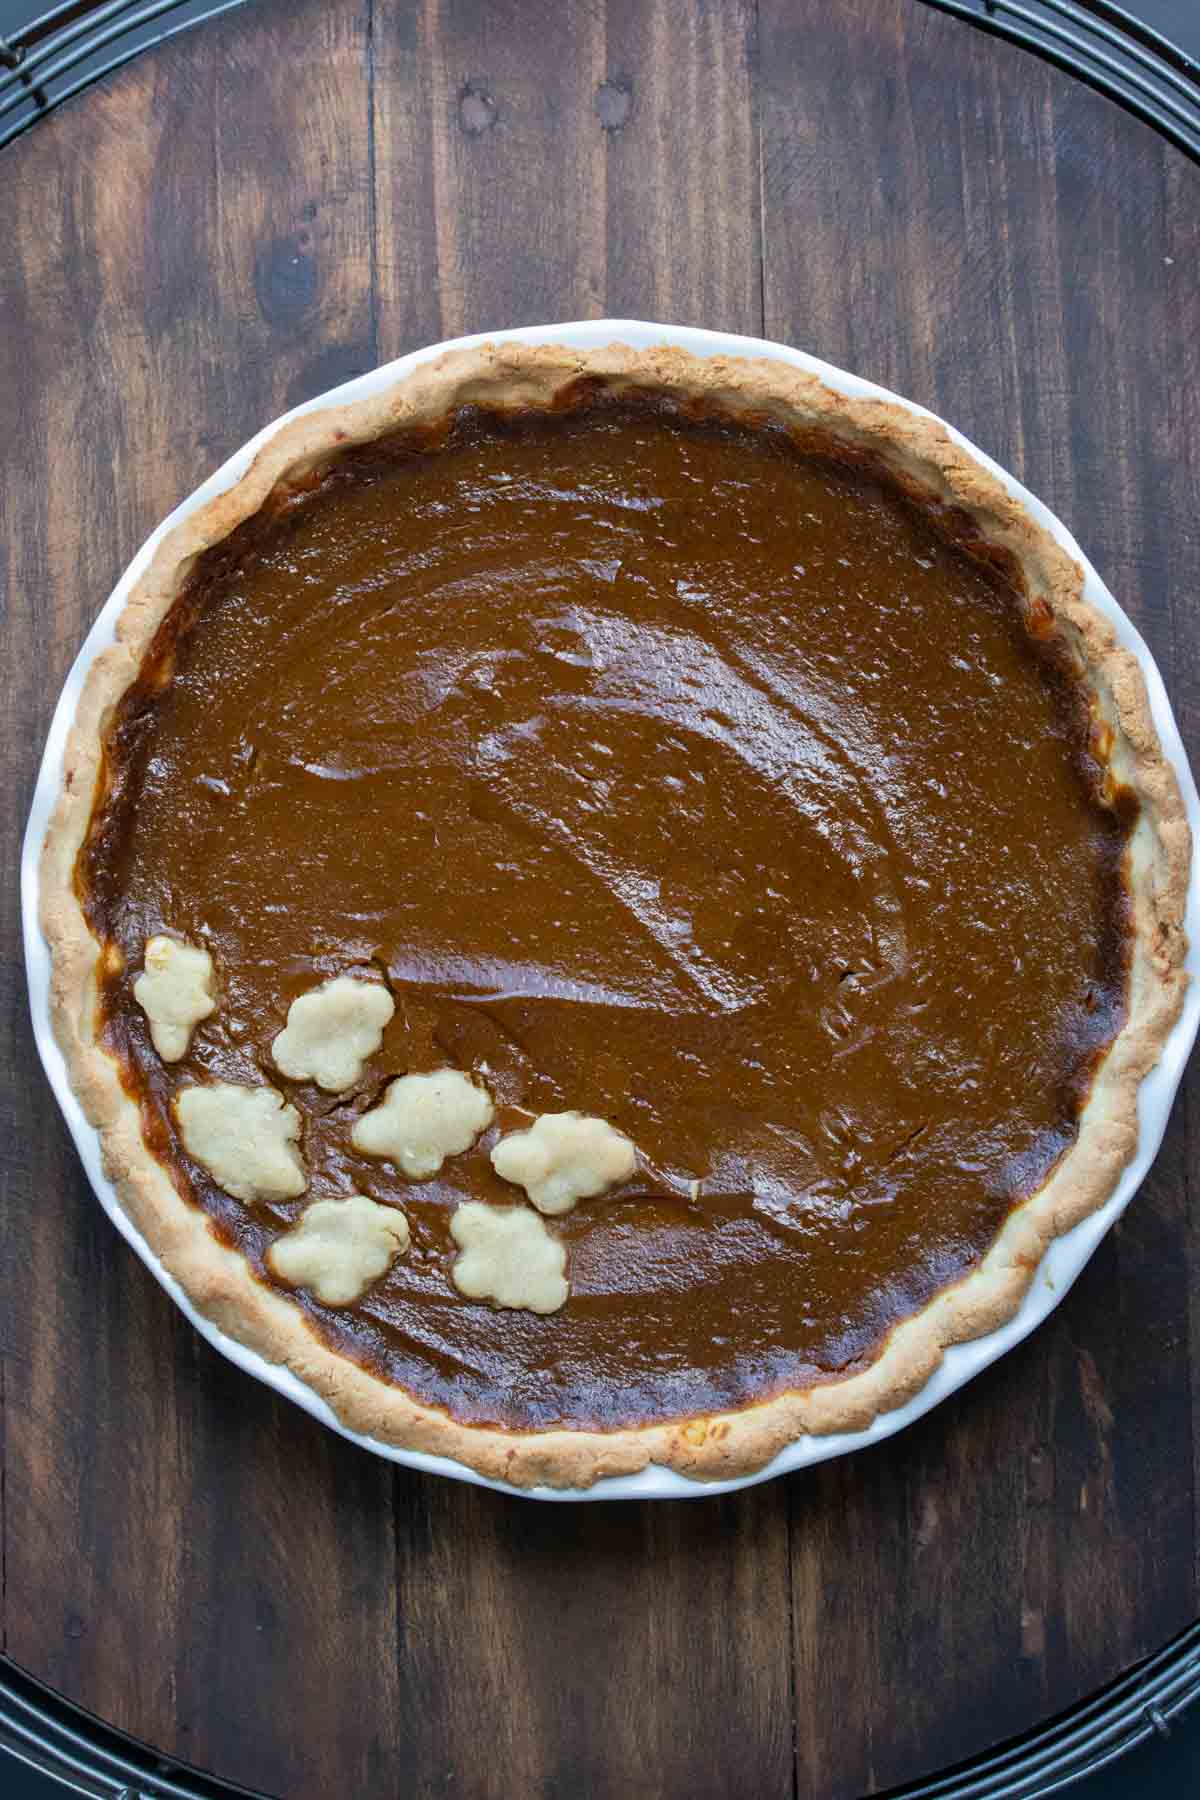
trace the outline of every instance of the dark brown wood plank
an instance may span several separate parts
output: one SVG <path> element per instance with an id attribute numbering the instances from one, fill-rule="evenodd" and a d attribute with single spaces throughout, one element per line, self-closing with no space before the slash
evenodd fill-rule
<path id="1" fill-rule="evenodd" d="M 1152 425 L 1158 479 L 1166 484 L 1164 503 L 1173 506 L 1173 527 L 1164 535 L 1163 582 L 1170 599 L 1173 652 L 1172 701 L 1194 771 L 1200 736 L 1200 644 L 1197 563 L 1200 558 L 1200 433 L 1196 424 L 1196 396 L 1200 391 L 1200 334 L 1194 331 L 1171 346 L 1175 360 L 1161 370 L 1161 410 Z M 1168 1246 L 1167 1257 L 1179 1253 L 1190 1302 L 1186 1328 L 1173 1317 L 1169 1324 L 1187 1332 L 1193 1380 L 1192 1479 L 1193 1516 L 1192 1537 L 1196 1589 L 1200 1593 L 1200 1226 L 1197 1222 L 1200 1181 L 1197 1177 L 1197 1156 L 1200 1151 L 1200 1077 L 1194 1059 L 1176 1106 L 1175 1130 L 1182 1128 L 1184 1168 L 1189 1181 L 1190 1231 L 1185 1231 L 1178 1252 Z M 1180 158 L 1168 159 L 1164 195 L 1166 231 L 1162 269 L 1163 308 L 1169 315 L 1181 307 L 1188 318 L 1195 304 L 1195 285 L 1188 272 L 1200 233 L 1195 206 L 1196 171 Z"/>
<path id="2" fill-rule="evenodd" d="M 1195 480 L 1181 469 L 1197 433 L 1196 390 L 1177 375 L 1194 361 L 1200 304 L 1170 276 L 1167 259 L 1200 218 L 1200 179 L 1149 131 L 1094 94 L 1024 54 L 901 1 L 855 0 L 837 9 L 762 0 L 761 34 L 765 329 L 932 405 L 1023 477 L 1065 517 L 1144 632 L 1178 698 L 1195 696 L 1196 673 L 1177 662 L 1177 641 L 1193 638 L 1200 555 L 1193 530 Z M 1187 1345 L 1187 1131 L 1180 1111 L 1149 1181 L 1058 1314 L 1031 1342 L 900 1443 L 821 1473 L 798 1506 L 793 1528 L 801 1793 L 854 1796 L 919 1775 L 1020 1730 L 1022 1718 L 1060 1710 L 1185 1625 L 1197 1611 L 1190 1491 L 1179 1479 L 1180 1447 L 1194 1442 L 1194 1364 Z M 847 1735 L 834 1700 L 852 1690 L 864 1729 Z M 1194 697 L 1181 722 L 1195 744 Z"/>
<path id="3" fill-rule="evenodd" d="M 88 1708 L 177 1755 L 288 1796 L 372 1791 L 393 1760 L 397 1689 L 390 1470 L 339 1441 L 208 1351 L 121 1242 L 86 1189 L 36 1071 L 23 1014 L 10 880 L 5 883 L 5 1052 L 16 1125 L 3 1150 L 6 1309 L 8 1653 Z M 50 704 L 81 635 L 122 566 L 156 518 L 266 418 L 374 360 L 370 282 L 367 8 L 262 4 L 136 65 L 20 143 L 6 161 L 0 307 L 22 330 L 0 397 L 5 436 L 22 458 L 4 538 L 11 560 L 3 665 L 22 681 L 2 724 L 12 783 L 4 855 L 10 857 Z"/>
<path id="4" fill-rule="evenodd" d="M 386 342 L 406 342 L 405 321 L 430 319 L 421 291 L 436 268 L 438 337 L 602 313 L 604 292 L 603 135 L 591 105 L 603 71 L 604 11 L 602 3 L 561 5 L 558 0 L 501 0 L 483 8 L 470 0 L 375 0 L 374 37 L 381 329 Z"/>
<path id="5" fill-rule="evenodd" d="M 653 319 L 759 336 L 762 318 L 758 138 L 753 89 L 756 6 L 749 0 L 713 5 L 710 0 L 610 0 L 607 15 L 605 79 L 595 92 L 593 106 L 606 138 L 607 306 L 609 316 Z"/>
<path id="6" fill-rule="evenodd" d="M 122 1706 L 149 1731 L 171 1735 L 171 1710 L 165 1670 L 143 1656 L 144 1644 L 172 1635 L 180 1539 L 177 1520 L 154 1507 L 172 1398 L 158 1371 L 170 1367 L 175 1326 L 170 1307 L 116 1240 L 87 1188 L 36 1068 L 20 970 L 15 859 L 38 753 L 54 698 L 89 614 L 95 611 L 120 563 L 122 528 L 131 551 L 142 531 L 130 522 L 122 446 L 108 430 L 111 376 L 87 345 L 93 327 L 102 329 L 99 268 L 85 244 L 101 202 L 90 166 L 40 154 L 33 182 L 19 179 L 30 146 L 15 151 L 4 193 L 6 255 L 1 273 L 4 317 L 21 335 L 4 334 L 3 429 L 15 466 L 5 493 L 4 670 L 13 687 L 0 724 L 11 781 L 4 794 L 5 1103 L 13 1113 L 0 1150 L 4 1186 L 2 1279 L 4 1283 L 6 1649 L 55 1685 Z M 103 1589 L 136 1549 L 155 1573 L 129 1609 L 109 1606 Z"/>
<path id="7" fill-rule="evenodd" d="M 779 1489 L 670 1506 L 620 1503 L 540 1507 L 476 1491 L 455 1492 L 414 1478 L 398 1533 L 405 1727 L 416 1756 L 412 1791 L 503 1797 L 524 1792 L 552 1797 L 686 1794 L 718 1800 L 734 1792 L 783 1797 L 792 1789 L 791 1707 L 786 1644 L 786 1565 L 779 1528 Z"/>
<path id="8" fill-rule="evenodd" d="M 432 334 L 426 289 L 437 267 L 441 333 L 599 313 L 674 314 L 758 330 L 756 163 L 747 55 L 748 9 L 690 5 L 427 6 L 417 10 L 377 0 L 374 29 L 381 342 L 390 353 Z M 483 1794 L 790 1794 L 792 1774 L 785 1494 L 776 1488 L 733 1503 L 543 1508 L 403 1476 L 396 1487 L 402 1683 L 400 1731 L 415 1792 Z M 705 257 L 703 245 L 724 206 L 732 213 L 720 257 Z M 698 152 L 714 120 L 724 170 L 716 179 Z"/>
<path id="9" fill-rule="evenodd" d="M 433 115 L 450 104 L 450 96 L 431 79 L 431 41 L 437 30 L 420 6 L 372 0 L 370 30 L 370 151 L 374 218 L 372 238 L 376 267 L 376 324 L 381 363 L 444 337 L 433 141 Z"/>

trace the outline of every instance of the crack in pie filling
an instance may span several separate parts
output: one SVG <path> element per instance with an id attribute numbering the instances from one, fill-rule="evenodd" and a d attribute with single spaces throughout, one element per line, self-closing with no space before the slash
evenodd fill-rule
<path id="1" fill-rule="evenodd" d="M 1014 1312 L 1045 1242 L 1106 1200 L 1136 1143 L 1136 1092 L 1181 1006 L 1189 839 L 1178 787 L 1153 734 L 1140 669 L 1082 597 L 1082 574 L 1025 510 L 934 422 L 879 402 L 851 401 L 786 365 L 650 352 L 505 348 L 445 356 L 375 400 L 293 422 L 234 488 L 168 536 L 85 693 L 44 863 L 58 1031 L 127 1208 L 203 1311 L 317 1387 L 350 1425 L 517 1482 L 583 1483 L 654 1461 L 712 1477 L 758 1467 L 800 1431 L 852 1429 L 917 1391 L 947 1343 L 984 1332 Z"/>

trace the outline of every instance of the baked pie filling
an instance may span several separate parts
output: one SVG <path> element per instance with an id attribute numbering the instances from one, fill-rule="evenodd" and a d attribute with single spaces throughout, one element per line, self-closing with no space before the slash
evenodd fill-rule
<path id="1" fill-rule="evenodd" d="M 102 955 L 99 1038 L 140 1110 L 145 1142 L 181 1192 L 333 1351 L 462 1425 L 606 1430 L 721 1414 L 870 1367 L 896 1326 L 978 1266 L 1007 1219 L 1073 1145 L 1097 1067 L 1128 1014 L 1130 972 L 1129 844 L 1140 802 L 1111 770 L 1090 694 L 1013 557 L 986 542 L 968 511 L 911 492 L 878 458 L 823 433 L 583 380 L 549 406 L 467 407 L 334 455 L 198 557 L 110 718 L 75 893 Z"/>

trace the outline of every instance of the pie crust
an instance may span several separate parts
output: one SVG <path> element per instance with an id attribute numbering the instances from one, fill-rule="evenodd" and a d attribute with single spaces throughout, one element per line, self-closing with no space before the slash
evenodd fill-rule
<path id="1" fill-rule="evenodd" d="M 704 1481 L 733 1478 L 758 1470 L 800 1435 L 853 1432 L 916 1395 L 936 1369 L 946 1346 L 986 1334 L 1015 1315 L 1046 1245 L 1104 1204 L 1137 1148 L 1137 1092 L 1179 1017 L 1186 987 L 1184 919 L 1192 844 L 1180 788 L 1154 729 L 1141 665 L 1084 597 L 1084 573 L 1025 508 L 935 420 L 894 403 L 845 396 L 805 371 L 774 359 L 699 358 L 673 346 L 644 350 L 507 343 L 449 352 L 407 374 L 382 394 L 297 417 L 272 436 L 234 486 L 195 511 L 166 535 L 119 617 L 114 645 L 95 658 L 84 683 L 41 861 L 41 925 L 52 954 L 51 1015 L 75 1092 L 101 1140 L 104 1167 L 129 1217 L 196 1307 L 227 1335 L 290 1370 L 329 1404 L 348 1428 L 387 1443 L 458 1460 L 485 1477 L 515 1484 L 579 1488 L 656 1463 Z M 88 928 L 76 890 L 76 861 L 91 819 L 106 727 L 198 555 L 255 513 L 275 490 L 296 484 L 343 448 L 469 405 L 547 407 L 567 386 L 599 379 L 609 390 L 656 389 L 714 404 L 749 423 L 776 420 L 873 453 L 911 493 L 968 511 L 985 540 L 1013 554 L 1023 569 L 1034 630 L 1058 638 L 1084 677 L 1113 778 L 1136 791 L 1141 811 L 1130 841 L 1131 955 L 1128 1017 L 1097 1071 L 1074 1144 L 1035 1193 L 1012 1211 L 980 1265 L 894 1328 L 869 1368 L 726 1413 L 624 1429 L 515 1431 L 462 1424 L 336 1353 L 315 1336 L 297 1307 L 256 1278 L 240 1252 L 222 1245 L 143 1141 L 139 1109 L 97 1036 L 98 944 Z"/>

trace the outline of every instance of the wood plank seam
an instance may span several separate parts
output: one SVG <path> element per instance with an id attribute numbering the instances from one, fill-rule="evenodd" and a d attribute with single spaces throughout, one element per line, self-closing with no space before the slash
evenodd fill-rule
<path id="1" fill-rule="evenodd" d="M 785 1511 L 787 1563 L 787 1594 L 788 1606 L 787 1633 L 791 1714 L 792 1800 L 800 1800 L 799 1706 L 795 1609 L 794 1496 L 797 1476 L 790 1476 L 786 1482 L 787 1493 Z"/>
<path id="2" fill-rule="evenodd" d="M 378 366 L 380 361 L 379 322 L 379 276 L 376 81 L 375 31 L 376 21 L 375 0 L 366 0 L 366 18 L 365 41 L 367 84 L 367 192 L 369 247 L 369 271 L 368 294 L 371 365 Z"/>
<path id="3" fill-rule="evenodd" d="M 751 106 L 751 131 L 755 141 L 758 194 L 759 227 L 758 234 L 758 269 L 759 335 L 766 338 L 766 235 L 767 227 L 763 172 L 763 151 L 764 139 L 760 98 L 761 48 L 761 0 L 753 0 L 753 21 L 748 74 Z M 789 1567 L 790 1563 L 790 1508 L 789 1504 Z"/>

